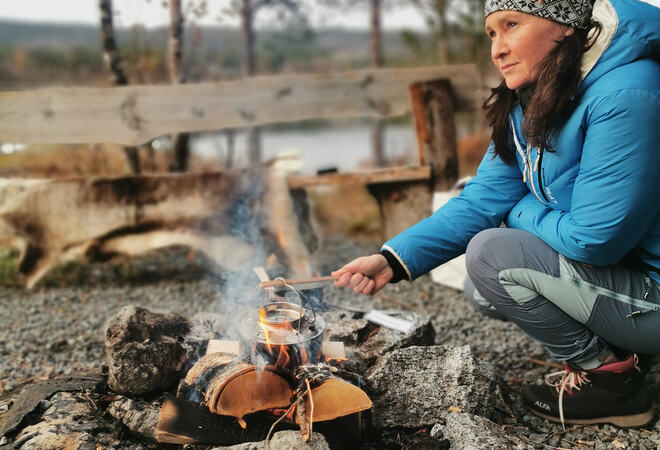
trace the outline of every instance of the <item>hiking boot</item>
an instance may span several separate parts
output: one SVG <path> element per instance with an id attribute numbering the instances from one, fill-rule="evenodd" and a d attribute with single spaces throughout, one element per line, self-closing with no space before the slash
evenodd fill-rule
<path id="1" fill-rule="evenodd" d="M 653 365 L 660 363 L 660 355 L 644 354 L 638 354 L 638 362 L 637 364 L 640 369 L 640 372 L 644 375 L 649 373 Z"/>
<path id="2" fill-rule="evenodd" d="M 625 360 L 607 364 L 593 370 L 579 370 L 566 365 L 565 370 L 549 374 L 545 378 L 546 385 L 527 386 L 523 392 L 523 402 L 534 414 L 555 422 L 574 424 L 610 423 L 622 427 L 633 427 L 645 425 L 653 419 L 652 403 L 643 376 L 637 366 L 637 356 L 631 354 Z"/>

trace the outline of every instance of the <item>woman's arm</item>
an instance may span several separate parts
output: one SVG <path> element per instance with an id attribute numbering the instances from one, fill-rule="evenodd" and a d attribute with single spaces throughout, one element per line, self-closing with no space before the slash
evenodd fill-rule
<path id="1" fill-rule="evenodd" d="M 493 148 L 491 144 L 479 167 L 477 174 L 466 186 L 460 196 L 452 199 L 432 215 L 385 243 L 382 249 L 392 254 L 405 270 L 406 278 L 411 280 L 464 252 L 470 239 L 479 232 L 487 228 L 498 227 L 507 213 L 528 191 L 522 180 L 521 171 L 517 165 L 507 165 L 498 157 L 493 158 Z"/>

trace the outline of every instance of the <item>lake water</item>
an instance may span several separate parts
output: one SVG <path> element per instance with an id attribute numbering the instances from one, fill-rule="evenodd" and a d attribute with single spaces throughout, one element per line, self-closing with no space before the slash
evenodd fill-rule
<path id="1" fill-rule="evenodd" d="M 336 168 L 340 171 L 352 171 L 363 167 L 371 161 L 371 128 L 369 124 L 359 124 L 355 125 L 337 125 L 315 129 L 291 130 L 262 130 L 262 149 L 264 160 L 270 159 L 283 152 L 298 151 L 302 157 L 303 166 L 302 173 L 311 174 L 323 169 Z M 387 125 L 384 135 L 385 156 L 387 160 L 395 159 L 412 163 L 416 163 L 417 144 L 413 127 L 409 125 Z M 218 157 L 225 161 L 228 146 L 226 133 L 203 135 L 195 139 L 192 146 L 194 151 L 204 157 Z M 235 137 L 234 166 L 241 167 L 246 165 L 246 134 L 237 130 Z"/>

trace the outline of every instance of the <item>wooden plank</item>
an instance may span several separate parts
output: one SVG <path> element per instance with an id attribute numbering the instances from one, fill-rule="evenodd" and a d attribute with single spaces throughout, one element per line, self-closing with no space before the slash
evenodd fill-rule
<path id="1" fill-rule="evenodd" d="M 363 184 L 368 185 L 410 181 L 429 180 L 431 176 L 431 170 L 429 166 L 420 166 L 418 167 L 402 167 L 383 169 L 378 169 L 360 172 L 348 173 L 333 173 L 318 175 L 305 176 L 301 175 L 288 177 L 288 183 L 290 188 L 301 188 L 319 185 L 342 184 Z"/>
<path id="2" fill-rule="evenodd" d="M 236 81 L 203 84 L 131 86 L 106 88 L 53 88 L 34 91 L 0 92 L 0 142 L 39 143 L 115 143 L 125 145 L 139 145 L 159 136 L 172 133 L 232 128 L 316 118 L 365 117 L 387 117 L 401 115 L 409 111 L 408 85 L 414 82 L 442 79 L 452 81 L 459 110 L 470 110 L 475 108 L 474 92 L 479 88 L 479 79 L 473 64 L 405 69 L 374 69 L 336 74 L 288 75 L 249 78 Z"/>
<path id="3" fill-rule="evenodd" d="M 241 346 L 239 341 L 225 340 L 212 339 L 208 341 L 206 355 L 214 353 L 222 353 L 231 354 L 237 356 L 241 353 Z"/>
<path id="4" fill-rule="evenodd" d="M 321 354 L 327 360 L 340 360 L 342 361 L 347 359 L 346 356 L 345 346 L 343 342 L 339 341 L 322 341 Z"/>
<path id="5" fill-rule="evenodd" d="M 163 403 L 155 434 L 158 442 L 163 443 L 186 444 L 203 443 L 223 445 L 231 445 L 253 441 L 261 441 L 266 437 L 269 426 L 275 419 L 260 417 L 250 422 L 250 426 L 246 429 L 241 428 L 235 418 L 211 413 L 204 407 L 180 398 L 172 397 L 166 397 Z M 257 415 L 251 416 L 253 420 Z"/>

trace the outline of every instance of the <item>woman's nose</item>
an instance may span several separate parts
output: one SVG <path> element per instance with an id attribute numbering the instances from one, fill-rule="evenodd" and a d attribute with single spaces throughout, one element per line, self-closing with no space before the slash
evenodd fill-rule
<path id="1" fill-rule="evenodd" d="M 496 60 L 507 54 L 509 50 L 505 40 L 497 37 L 491 42 L 491 56 L 493 60 Z"/>

